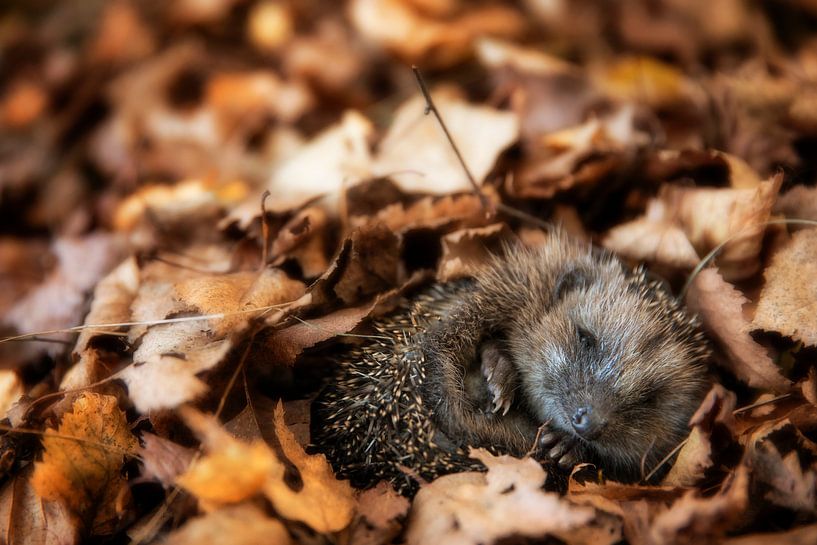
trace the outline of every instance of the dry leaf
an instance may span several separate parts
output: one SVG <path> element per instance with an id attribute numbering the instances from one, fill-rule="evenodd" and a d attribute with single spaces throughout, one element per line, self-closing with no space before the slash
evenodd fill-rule
<path id="1" fill-rule="evenodd" d="M 75 519 L 64 504 L 60 502 L 43 501 L 35 492 L 31 482 L 32 466 L 29 466 L 21 472 L 5 482 L 0 494 L 0 541 L 8 545 L 72 545 L 80 542 L 80 530 Z"/>
<path id="2" fill-rule="evenodd" d="M 766 389 L 776 392 L 786 392 L 790 385 L 789 381 L 781 375 L 780 370 L 769 357 L 765 350 L 749 336 L 750 326 L 742 312 L 742 307 L 748 300 L 733 286 L 724 281 L 715 269 L 705 269 L 698 274 L 689 289 L 686 300 L 691 311 L 699 315 L 704 326 L 711 334 L 726 353 L 727 357 L 723 362 L 731 373 L 752 387 Z"/>
<path id="3" fill-rule="evenodd" d="M 540 465 L 532 459 L 517 460 L 507 456 L 495 457 L 482 450 L 472 450 L 472 455 L 482 461 L 488 468 L 487 474 L 465 472 L 444 476 L 422 487 L 414 501 L 406 536 L 407 544 L 439 543 L 444 544 L 474 544 L 492 542 L 505 537 L 518 536 L 537 538 L 548 536 L 556 537 L 570 543 L 571 532 L 590 523 L 596 514 L 592 508 L 576 506 L 552 492 L 544 492 L 541 488 L 547 475 Z M 612 535 L 608 543 L 613 543 L 621 537 Z"/>
<path id="4" fill-rule="evenodd" d="M 753 323 L 755 327 L 769 331 L 774 331 L 811 346 L 817 345 L 817 284 L 814 280 L 817 276 L 817 229 L 807 229 L 795 233 L 790 241 L 773 256 L 771 264 L 764 272 L 765 283 L 758 302 Z"/>
<path id="5" fill-rule="evenodd" d="M 120 410 L 115 397 L 84 393 L 73 402 L 73 412 L 65 414 L 55 434 L 47 432 L 43 439 L 44 451 L 42 461 L 36 463 L 31 483 L 38 496 L 45 500 L 59 502 L 88 529 L 97 534 L 104 534 L 113 531 L 120 514 L 117 510 L 119 496 L 129 494 L 127 484 L 121 474 L 123 457 L 137 453 L 138 444 L 128 427 L 124 413 Z"/>
<path id="6" fill-rule="evenodd" d="M 140 273 L 135 259 L 132 257 L 127 259 L 100 281 L 95 288 L 90 311 L 84 320 L 84 326 L 92 325 L 129 322 L 131 317 L 130 307 L 137 293 L 140 282 Z M 98 355 L 96 349 L 89 347 L 89 343 L 95 338 L 120 331 L 122 327 L 102 329 L 84 329 L 78 337 L 73 351 L 78 360 L 67 372 L 59 388 L 65 390 L 84 387 L 101 379 L 110 371 L 98 364 Z"/>
<path id="7" fill-rule="evenodd" d="M 410 503 L 408 499 L 396 493 L 392 487 L 385 481 L 360 494 L 358 498 L 358 509 L 359 517 L 353 525 L 351 543 L 363 545 L 377 545 L 391 542 L 398 535 L 402 528 L 399 520 L 406 516 L 410 507 Z"/>
<path id="8" fill-rule="evenodd" d="M 781 214 L 785 215 L 787 219 L 801 219 L 817 221 L 817 187 L 810 187 L 799 185 L 792 188 L 788 191 L 780 196 L 775 203 L 773 211 L 776 214 Z M 793 230 L 803 227 L 802 226 L 790 225 L 789 228 Z"/>
<path id="9" fill-rule="evenodd" d="M 286 210 L 317 197 L 325 197 L 320 201 L 329 211 L 337 209 L 337 200 L 344 186 L 366 178 L 370 176 L 371 162 L 368 141 L 373 130 L 370 122 L 359 113 L 350 111 L 346 113 L 337 125 L 327 128 L 299 150 L 287 160 L 276 166 L 266 186 L 270 192 L 269 209 L 276 211 Z"/>
<path id="10" fill-rule="evenodd" d="M 5 370 L 0 370 L 0 420 L 5 419 L 8 411 L 14 403 L 18 401 L 24 392 L 22 383 L 19 377 L 15 371 Z"/>
<path id="11" fill-rule="evenodd" d="M 727 481 L 717 495 L 708 498 L 698 497 L 692 490 L 678 500 L 667 510 L 659 514 L 654 520 L 650 529 L 651 539 L 656 543 L 691 543 L 712 542 L 724 536 L 741 518 L 749 502 L 749 473 L 742 465 Z"/>
<path id="12" fill-rule="evenodd" d="M 473 190 L 466 175 L 437 120 L 431 115 L 424 115 L 425 101 L 422 96 L 416 96 L 406 102 L 396 111 L 394 120 L 381 142 L 372 168 L 374 174 L 391 178 L 405 191 L 439 194 Z M 499 154 L 517 139 L 519 132 L 519 123 L 516 114 L 466 102 L 451 92 L 433 92 L 434 102 L 476 182 L 481 184 L 494 165 Z"/>
<path id="13" fill-rule="evenodd" d="M 764 499 L 777 506 L 789 509 L 803 516 L 813 517 L 817 510 L 817 473 L 814 468 L 802 463 L 800 453 L 802 449 L 804 455 L 813 457 L 817 452 L 812 443 L 801 435 L 790 422 L 784 420 L 777 422 L 765 422 L 746 439 L 748 443 L 743 462 L 752 470 L 754 489 L 763 491 Z M 783 446 L 777 446 L 778 441 Z"/>
<path id="14" fill-rule="evenodd" d="M 352 490 L 348 481 L 337 481 L 324 455 L 307 456 L 284 423 L 283 410 L 279 404 L 275 417 L 275 427 L 281 450 L 277 455 L 261 439 L 248 444 L 238 441 L 218 426 L 215 420 L 192 410 L 182 412 L 187 422 L 202 437 L 209 453 L 196 462 L 178 479 L 178 483 L 196 495 L 208 510 L 221 505 L 240 502 L 262 492 L 270 499 L 276 509 L 283 517 L 304 522 L 318 532 L 333 532 L 342 530 L 351 522 L 355 506 Z M 293 470 L 300 485 L 294 487 L 287 473 Z"/>
<path id="15" fill-rule="evenodd" d="M 282 545 L 289 545 L 292 541 L 284 525 L 278 520 L 270 517 L 258 507 L 252 504 L 240 504 L 223 508 L 189 520 L 185 525 L 169 534 L 162 542 L 165 545 L 199 545 L 203 543 L 210 543 L 216 538 L 219 544 L 228 545 L 255 545 L 259 544 Z"/>
<path id="16" fill-rule="evenodd" d="M 167 487 L 173 486 L 177 477 L 187 469 L 195 454 L 194 450 L 177 444 L 151 433 L 144 432 L 140 435 L 144 446 L 139 448 L 141 460 L 144 466 L 142 478 L 147 479 L 155 479 Z"/>
<path id="17" fill-rule="evenodd" d="M 682 229 L 668 220 L 667 206 L 662 200 L 654 199 L 649 202 L 645 216 L 619 225 L 609 231 L 602 242 L 605 247 L 624 257 L 637 261 L 644 261 L 674 268 L 691 269 L 699 262 L 699 256 Z"/>
<path id="18" fill-rule="evenodd" d="M 424 16 L 411 2 L 403 0 L 354 0 L 350 6 L 350 18 L 357 29 L 363 36 L 413 63 L 420 62 L 440 67 L 449 66 L 470 54 L 473 40 L 480 35 L 509 36 L 518 34 L 525 24 L 517 12 L 508 8 L 490 5 L 475 7 L 454 19 L 438 20 Z"/>
<path id="19" fill-rule="evenodd" d="M 744 279 L 756 273 L 759 267 L 759 257 L 765 226 L 770 217 L 772 207 L 783 179 L 782 175 L 777 175 L 763 182 L 756 189 L 730 189 L 688 188 L 665 186 L 661 197 L 676 216 L 677 220 L 700 255 L 704 255 L 723 242 L 730 240 L 716 260 L 724 278 L 729 281 Z"/>
<path id="20" fill-rule="evenodd" d="M 459 230 L 445 235 L 442 239 L 442 256 L 437 275 L 438 279 L 443 282 L 472 275 L 489 259 L 492 251 L 496 253 L 502 247 L 502 243 L 511 240 L 512 233 L 505 224 L 493 224 L 485 227 Z"/>
<path id="21" fill-rule="evenodd" d="M 217 366 L 233 347 L 233 342 L 245 332 L 250 318 L 257 316 L 258 312 L 241 312 L 291 302 L 302 294 L 303 284 L 290 279 L 278 269 L 266 269 L 260 273 L 235 273 L 227 275 L 201 276 L 182 280 L 174 285 L 169 283 L 143 283 L 140 293 L 152 307 L 153 319 L 162 319 L 171 314 L 187 312 L 228 315 L 208 321 L 196 320 L 152 326 L 140 339 L 139 346 L 133 355 L 134 364 L 121 371 L 118 375 L 127 384 L 130 397 L 140 412 L 163 408 L 171 408 L 196 398 L 207 391 L 207 384 L 196 375 Z"/>
<path id="22" fill-rule="evenodd" d="M 713 456 L 712 435 L 714 427 L 719 426 L 731 431 L 734 426 L 733 412 L 735 408 L 736 396 L 716 383 L 712 388 L 696 412 L 690 420 L 692 430 L 685 444 L 681 449 L 673 466 L 661 483 L 666 486 L 691 487 L 702 481 L 705 473 L 713 464 Z"/>

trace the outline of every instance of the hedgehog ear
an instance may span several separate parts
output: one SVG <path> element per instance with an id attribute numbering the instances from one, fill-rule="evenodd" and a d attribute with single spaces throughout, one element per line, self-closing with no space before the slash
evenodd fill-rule
<path id="1" fill-rule="evenodd" d="M 560 273 L 555 283 L 553 294 L 553 302 L 558 301 L 571 292 L 576 290 L 583 289 L 591 284 L 591 278 L 588 272 L 584 269 L 573 266 Z"/>

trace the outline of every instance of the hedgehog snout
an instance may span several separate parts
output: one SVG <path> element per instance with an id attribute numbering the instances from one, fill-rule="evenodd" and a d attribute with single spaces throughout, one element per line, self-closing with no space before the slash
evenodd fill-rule
<path id="1" fill-rule="evenodd" d="M 584 439 L 589 440 L 599 436 L 606 424 L 606 421 L 598 411 L 594 410 L 592 405 L 588 404 L 579 406 L 574 410 L 570 420 L 571 425 L 575 433 Z"/>

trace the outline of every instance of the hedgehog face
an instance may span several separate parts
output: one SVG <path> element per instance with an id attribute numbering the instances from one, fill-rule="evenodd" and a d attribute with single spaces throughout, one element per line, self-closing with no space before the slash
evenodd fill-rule
<path id="1" fill-rule="evenodd" d="M 693 324 L 659 286 L 648 284 L 643 278 L 607 273 L 599 277 L 586 279 L 557 300 L 524 335 L 509 335 L 510 352 L 518 368 L 525 401 L 531 413 L 541 422 L 550 421 L 551 427 L 569 436 L 590 460 L 597 460 L 617 478 L 637 478 L 644 458 L 648 470 L 686 435 L 688 421 L 704 394 L 705 382 L 702 360 L 706 353 L 703 341 Z"/>

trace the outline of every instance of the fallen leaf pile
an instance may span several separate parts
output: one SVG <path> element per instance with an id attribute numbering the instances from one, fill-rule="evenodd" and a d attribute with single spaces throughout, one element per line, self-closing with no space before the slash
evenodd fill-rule
<path id="1" fill-rule="evenodd" d="M 817 7 L 805 1 L 402 0 L 225 0 L 34 2 L 11 0 L 0 17 L 0 544 L 137 543 L 405 543 L 728 544 L 817 544 L 817 32 Z M 310 407 L 338 342 L 366 333 L 366 320 L 390 311 L 402 296 L 423 283 L 467 277 L 508 240 L 537 246 L 547 238 L 542 221 L 561 225 L 565 231 L 663 277 L 699 317 L 712 347 L 712 388 L 690 422 L 690 434 L 652 479 L 630 485 L 610 481 L 594 467 L 580 464 L 568 476 L 523 460 L 471 451 L 488 472 L 450 474 L 422 486 L 413 500 L 400 496 L 385 482 L 364 492 L 335 477 L 327 460 L 310 447 Z M 420 68 L 456 150 L 427 106 L 410 69 Z"/>

